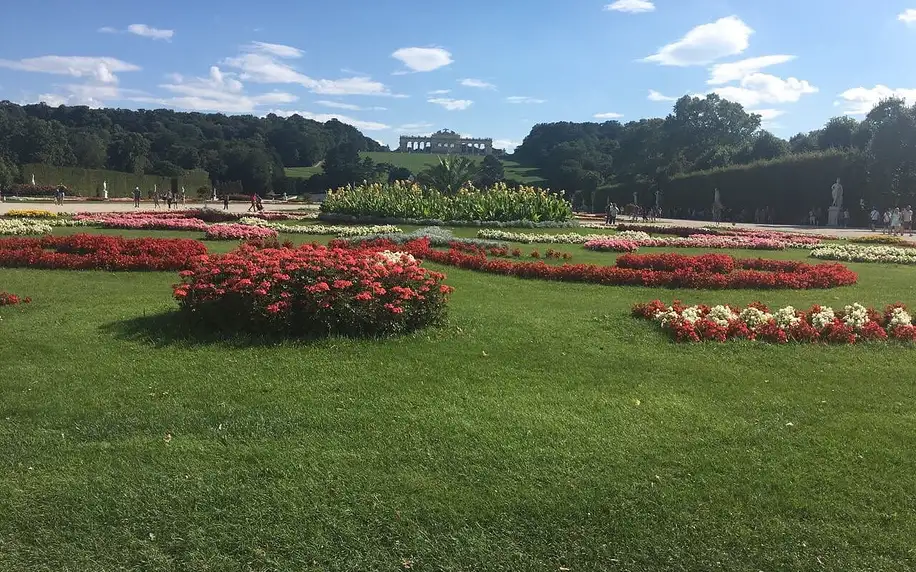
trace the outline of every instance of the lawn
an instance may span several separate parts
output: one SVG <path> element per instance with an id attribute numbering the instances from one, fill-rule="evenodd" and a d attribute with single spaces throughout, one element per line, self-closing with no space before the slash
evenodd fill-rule
<path id="1" fill-rule="evenodd" d="M 409 168 L 415 174 L 430 166 L 438 164 L 438 156 L 434 154 L 416 153 L 381 152 L 362 152 L 361 156 L 367 156 L 377 163 L 389 163 L 396 166 Z M 543 179 L 537 169 L 523 166 L 514 161 L 502 160 L 504 166 L 506 178 L 514 179 L 527 184 L 543 184 Z M 320 165 L 311 167 L 286 167 L 286 176 L 308 178 L 322 171 Z M 473 161 L 478 162 L 482 161 L 482 156 L 469 156 Z"/>
<path id="2" fill-rule="evenodd" d="M 844 347 L 778 346 L 748 343 L 677 345 L 648 323 L 629 318 L 631 304 L 658 298 L 713 303 L 828 304 L 916 302 L 916 267 L 849 264 L 861 276 L 857 286 L 823 291 L 685 291 L 541 282 L 442 268 L 454 288 L 448 325 L 402 338 L 372 341 L 339 339 L 275 345 L 188 339 L 178 335 L 170 289 L 175 273 L 107 273 L 0 269 L 0 289 L 35 298 L 29 306 L 0 309 L 0 570 L 92 571 L 125 570 L 684 570 L 908 570 L 916 567 L 916 363 L 913 348 L 894 344 Z M 522 250 L 554 248 L 574 253 L 574 262 L 613 262 L 614 254 L 587 252 L 579 246 L 525 245 Z M 731 251 L 739 256 L 804 259 L 806 252 Z M 136 232 L 124 236 L 197 236 L 193 233 Z"/>

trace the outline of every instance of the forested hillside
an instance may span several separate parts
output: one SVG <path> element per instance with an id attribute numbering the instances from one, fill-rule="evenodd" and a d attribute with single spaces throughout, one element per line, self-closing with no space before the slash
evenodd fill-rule
<path id="1" fill-rule="evenodd" d="M 364 136 L 354 127 L 332 120 L 324 124 L 295 115 L 284 119 L 272 114 L 264 118 L 181 112 L 166 110 L 91 109 L 87 107 L 52 107 L 42 104 L 21 106 L 4 100 L 0 105 L 0 185 L 9 184 L 18 172 L 16 165 L 31 163 L 109 170 L 174 177 L 187 170 L 200 169 L 208 171 L 213 181 L 240 181 L 245 188 L 261 191 L 269 191 L 277 179 L 283 177 L 283 168 L 312 165 L 322 160 L 328 150 L 344 143 L 352 144 L 361 151 L 377 151 L 382 149 L 377 142 Z"/>

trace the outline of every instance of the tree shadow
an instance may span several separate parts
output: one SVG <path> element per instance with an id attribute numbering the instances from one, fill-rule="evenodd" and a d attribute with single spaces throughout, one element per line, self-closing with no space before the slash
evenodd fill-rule
<path id="1" fill-rule="evenodd" d="M 229 332 L 213 328 L 192 320 L 179 311 L 166 311 L 158 313 L 131 318 L 101 325 L 99 330 L 120 340 L 143 343 L 156 347 L 221 345 L 236 348 L 242 348 L 264 346 L 273 346 L 292 343 L 299 344 L 306 344 L 317 341 L 317 338 L 290 338 L 276 335 L 249 333 Z"/>

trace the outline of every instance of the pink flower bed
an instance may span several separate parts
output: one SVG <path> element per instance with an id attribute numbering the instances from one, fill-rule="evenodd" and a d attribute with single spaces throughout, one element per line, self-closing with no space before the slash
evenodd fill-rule
<path id="1" fill-rule="evenodd" d="M 584 244 L 585 249 L 597 251 L 631 252 L 641 247 L 694 248 L 727 249 L 776 250 L 784 250 L 790 247 L 790 244 L 782 241 L 753 237 L 737 236 L 723 236 L 699 234 L 684 238 L 676 237 L 672 238 L 658 237 L 617 239 L 611 238 L 600 238 L 589 241 Z M 619 250 L 623 241 L 637 247 L 630 250 Z"/>
<path id="2" fill-rule="evenodd" d="M 170 230 L 193 231 L 204 231 L 210 226 L 206 222 L 193 218 L 171 217 L 155 217 L 145 216 L 138 213 L 107 214 L 103 216 L 87 217 L 79 220 L 86 220 L 97 221 L 103 228 L 139 230 Z"/>
<path id="3" fill-rule="evenodd" d="M 275 238 L 279 235 L 276 230 L 264 227 L 250 226 L 238 224 L 216 224 L 210 225 L 206 228 L 206 239 L 213 240 L 243 240 L 256 239 Z"/>

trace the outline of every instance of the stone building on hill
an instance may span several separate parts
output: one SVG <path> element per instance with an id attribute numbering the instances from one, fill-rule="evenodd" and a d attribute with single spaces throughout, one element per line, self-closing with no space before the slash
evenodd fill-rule
<path id="1" fill-rule="evenodd" d="M 438 154 L 483 155 L 493 154 L 493 140 L 489 138 L 463 138 L 458 134 L 448 129 L 444 129 L 427 136 L 400 136 L 399 152 L 414 152 Z"/>

